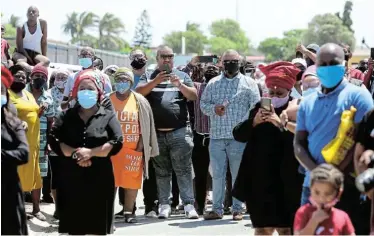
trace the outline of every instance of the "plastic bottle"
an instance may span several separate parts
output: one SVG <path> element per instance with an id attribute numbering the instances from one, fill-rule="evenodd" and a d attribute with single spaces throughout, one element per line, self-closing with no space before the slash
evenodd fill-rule
<path id="1" fill-rule="evenodd" d="M 330 164 L 339 165 L 343 161 L 346 156 L 348 152 L 353 146 L 355 144 L 354 135 L 355 128 L 354 119 L 355 114 L 357 110 L 355 107 L 351 106 L 350 110 L 343 111 L 341 118 L 341 121 L 336 137 L 322 149 L 322 154 L 326 162 Z"/>

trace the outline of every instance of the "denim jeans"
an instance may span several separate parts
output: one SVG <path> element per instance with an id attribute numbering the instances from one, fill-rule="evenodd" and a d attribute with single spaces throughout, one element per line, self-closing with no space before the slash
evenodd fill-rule
<path id="1" fill-rule="evenodd" d="M 191 159 L 193 146 L 193 138 L 191 129 L 189 127 L 185 127 L 173 131 L 165 132 L 157 131 L 158 144 L 160 152 L 159 156 L 153 158 L 153 162 L 155 169 L 158 191 L 159 203 L 163 205 L 171 203 L 169 201 L 171 190 L 172 171 L 174 170 L 176 176 L 181 198 L 184 205 L 190 204 L 194 205 L 194 199 L 192 175 L 192 163 Z"/>
<path id="2" fill-rule="evenodd" d="M 241 143 L 236 141 L 232 139 L 212 139 L 209 146 L 210 158 L 210 163 L 212 170 L 213 174 L 212 178 L 213 182 L 213 211 L 223 215 L 223 205 L 225 194 L 226 177 L 227 165 L 229 164 L 230 169 L 232 177 L 232 185 L 234 184 L 236 179 L 242 158 L 243 152 L 245 147 L 245 143 Z M 241 212 L 243 208 L 241 202 L 235 198 L 233 198 L 232 212 Z"/>

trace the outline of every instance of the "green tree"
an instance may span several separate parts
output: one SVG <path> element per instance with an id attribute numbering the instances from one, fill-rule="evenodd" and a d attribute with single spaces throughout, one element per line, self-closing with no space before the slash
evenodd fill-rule
<path id="1" fill-rule="evenodd" d="M 235 46 L 231 49 L 236 49 L 240 53 L 244 54 L 248 54 L 250 50 L 250 40 L 246 37 L 245 32 L 240 26 L 239 23 L 231 19 L 224 19 L 213 22 L 210 27 L 210 31 L 213 36 L 210 41 L 212 48 L 212 52 L 218 54 L 218 51 L 220 51 L 217 47 L 212 45 L 214 43 L 223 42 L 222 38 L 228 39 L 225 42 L 231 41 L 229 46 Z M 217 48 L 217 51 L 213 51 L 213 48 Z M 215 38 L 220 38 L 222 39 L 215 40 Z"/>
<path id="2" fill-rule="evenodd" d="M 185 37 L 186 49 L 186 53 L 195 53 L 202 54 L 204 47 L 205 43 L 207 43 L 207 38 L 204 34 L 200 29 L 200 25 L 195 23 L 187 22 L 185 31 L 174 31 L 164 36 L 163 40 L 165 44 L 171 47 L 176 54 L 181 53 L 182 43 L 182 37 Z"/>
<path id="3" fill-rule="evenodd" d="M 65 34 L 70 34 L 71 38 L 70 42 L 74 44 L 77 43 L 80 45 L 94 46 L 98 43 L 95 37 L 89 35 L 87 31 L 96 27 L 97 26 L 98 18 L 94 13 L 85 11 L 81 13 L 73 12 L 71 14 L 67 15 L 67 19 L 65 23 L 64 23 L 62 27 Z"/>
<path id="4" fill-rule="evenodd" d="M 308 29 L 304 36 L 304 43 L 307 44 L 312 43 L 316 43 L 320 45 L 330 42 L 339 44 L 343 43 L 348 44 L 353 50 L 355 46 L 355 39 L 354 35 L 343 23 L 336 15 L 332 14 L 325 14 L 323 15 L 316 15 L 308 25 Z"/>
<path id="5" fill-rule="evenodd" d="M 351 14 L 353 7 L 353 2 L 351 1 L 346 1 L 344 6 L 344 10 L 342 15 L 341 17 L 339 12 L 336 13 L 336 14 L 342 21 L 343 25 L 345 25 L 350 31 L 354 33 L 354 30 L 352 28 L 353 22 L 351 18 Z"/>
<path id="6" fill-rule="evenodd" d="M 20 17 L 16 16 L 12 14 L 10 17 L 9 22 L 8 22 L 12 27 L 17 28 L 19 25 L 20 27 Z"/>
<path id="7" fill-rule="evenodd" d="M 117 17 L 111 13 L 105 13 L 105 14 L 100 20 L 98 24 L 99 37 L 98 42 L 98 46 L 100 49 L 109 50 L 117 50 L 121 48 L 124 44 L 124 42 L 120 36 L 121 33 L 125 32 L 125 26 L 121 20 L 121 19 Z"/>
<path id="8" fill-rule="evenodd" d="M 266 56 L 266 61 L 270 61 L 281 60 L 284 58 L 284 40 L 280 38 L 274 37 L 270 38 L 268 38 L 262 41 L 259 45 L 258 50 L 265 54 Z"/>
<path id="9" fill-rule="evenodd" d="M 235 49 L 237 45 L 232 41 L 226 38 L 222 37 L 214 37 L 210 39 L 210 51 L 215 54 L 218 55 L 222 55 L 226 50 L 231 49 Z"/>
<path id="10" fill-rule="evenodd" d="M 150 31 L 151 30 L 151 26 L 149 17 L 148 13 L 145 9 L 138 20 L 138 21 L 133 41 L 133 45 L 136 47 L 150 48 L 152 40 L 152 35 Z"/>

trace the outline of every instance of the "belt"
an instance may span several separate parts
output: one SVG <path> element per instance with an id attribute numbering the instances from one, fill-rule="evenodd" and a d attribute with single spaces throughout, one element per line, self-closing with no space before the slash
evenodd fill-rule
<path id="1" fill-rule="evenodd" d="M 209 134 L 199 133 L 196 132 L 196 135 L 200 136 L 200 139 L 202 135 L 202 146 L 206 146 L 206 141 L 210 140 L 210 135 Z"/>

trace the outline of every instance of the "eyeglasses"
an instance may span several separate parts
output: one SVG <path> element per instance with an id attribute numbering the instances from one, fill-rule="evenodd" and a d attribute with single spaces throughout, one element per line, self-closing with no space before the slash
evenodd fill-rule
<path id="1" fill-rule="evenodd" d="M 223 60 L 224 64 L 235 63 L 239 63 L 239 60 L 224 60 L 224 62 Z"/>
<path id="2" fill-rule="evenodd" d="M 174 57 L 174 55 L 172 54 L 162 54 L 159 56 L 163 59 L 173 59 Z"/>

